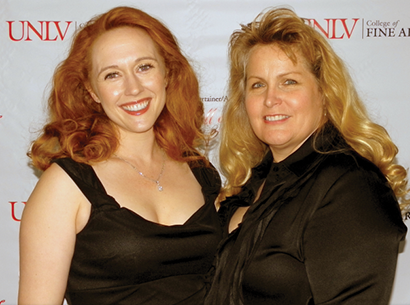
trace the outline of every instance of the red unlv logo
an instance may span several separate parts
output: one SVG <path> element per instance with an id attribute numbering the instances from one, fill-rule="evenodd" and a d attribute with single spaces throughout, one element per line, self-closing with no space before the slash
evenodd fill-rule
<path id="1" fill-rule="evenodd" d="M 72 28 L 74 32 L 76 23 L 73 24 L 73 21 L 67 21 L 63 22 L 59 21 L 38 21 L 36 25 L 33 25 L 31 22 L 22 20 L 23 21 L 6 21 L 8 25 L 9 38 L 13 41 L 32 41 L 32 38 L 39 39 L 42 41 L 55 41 L 59 40 L 63 41 L 66 37 L 68 30 Z"/>
<path id="2" fill-rule="evenodd" d="M 322 26 L 317 20 L 313 19 L 307 19 L 309 25 L 315 28 L 321 32 L 329 39 L 343 39 L 345 38 L 350 39 L 355 28 L 359 18 L 353 18 L 351 22 L 346 18 L 338 18 L 336 19 L 324 19 L 326 24 Z"/>
<path id="3" fill-rule="evenodd" d="M 16 206 L 15 206 L 17 202 L 15 201 L 11 202 L 10 200 L 9 202 L 11 205 L 11 216 L 14 221 L 19 221 L 21 220 L 21 216 L 19 219 L 16 215 Z M 25 206 L 19 206 L 20 213 L 21 215 L 21 212 L 24 207 Z M 26 205 L 26 202 L 22 202 L 22 204 Z"/>

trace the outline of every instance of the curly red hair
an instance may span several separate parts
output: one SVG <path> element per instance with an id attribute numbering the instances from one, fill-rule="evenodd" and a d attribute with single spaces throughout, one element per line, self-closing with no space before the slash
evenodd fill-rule
<path id="1" fill-rule="evenodd" d="M 76 32 L 68 56 L 57 68 L 54 74 L 51 92 L 48 100 L 49 114 L 49 121 L 45 126 L 40 136 L 34 141 L 29 154 L 35 167 L 44 170 L 50 166 L 51 160 L 59 158 L 69 157 L 78 162 L 90 164 L 108 159 L 119 146 L 117 129 L 114 124 L 105 114 L 100 104 L 94 102 L 86 88 L 89 83 L 89 73 L 91 69 L 91 47 L 95 40 L 104 33 L 112 29 L 125 26 L 141 28 L 146 31 L 153 41 L 164 60 L 167 72 L 168 83 L 166 104 L 154 127 L 155 136 L 158 143 L 172 159 L 179 161 L 186 161 L 193 162 L 201 160 L 206 161 L 204 157 L 198 152 L 198 148 L 204 143 L 205 137 L 201 129 L 204 117 L 204 110 L 199 94 L 198 81 L 194 72 L 188 61 L 182 53 L 175 37 L 161 22 L 142 11 L 131 7 L 117 7 L 90 20 Z"/>

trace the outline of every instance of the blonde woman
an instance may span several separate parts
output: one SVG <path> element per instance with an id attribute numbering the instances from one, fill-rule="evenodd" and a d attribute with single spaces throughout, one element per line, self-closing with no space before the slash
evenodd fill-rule
<path id="1" fill-rule="evenodd" d="M 370 120 L 344 65 L 322 36 L 289 9 L 271 9 L 234 33 L 230 41 L 230 69 L 229 99 L 224 110 L 220 156 L 222 171 L 226 177 L 225 194 L 227 198 L 221 205 L 220 213 L 225 222 L 225 239 L 220 247 L 216 262 L 214 281 L 205 303 L 214 305 L 307 304 L 388 304 L 394 277 L 399 245 L 406 232 L 397 200 L 401 201 L 402 210 L 408 208 L 406 170 L 393 162 L 398 150 L 384 129 Z"/>

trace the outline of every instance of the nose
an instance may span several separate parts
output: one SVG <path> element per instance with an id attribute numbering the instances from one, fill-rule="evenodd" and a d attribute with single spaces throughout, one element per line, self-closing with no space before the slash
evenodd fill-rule
<path id="1" fill-rule="evenodd" d="M 127 76 L 125 80 L 125 92 L 123 92 L 127 95 L 136 95 L 140 93 L 143 89 L 143 86 L 141 80 L 136 76 L 137 75 L 131 74 Z"/>
<path id="2" fill-rule="evenodd" d="M 264 105 L 269 108 L 281 103 L 282 102 L 282 98 L 280 89 L 273 86 L 269 86 L 265 93 Z"/>

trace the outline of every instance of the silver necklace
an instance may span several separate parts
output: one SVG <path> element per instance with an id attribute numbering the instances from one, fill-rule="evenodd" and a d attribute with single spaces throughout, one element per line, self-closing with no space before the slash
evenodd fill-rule
<path id="1" fill-rule="evenodd" d="M 129 165 L 136 171 L 138 172 L 140 176 L 155 183 L 156 183 L 158 191 L 163 191 L 163 187 L 164 186 L 160 185 L 160 178 L 162 177 L 165 167 L 165 154 L 162 150 L 163 154 L 163 161 L 161 171 L 157 179 L 153 179 L 145 175 L 140 171 L 131 163 L 125 159 L 119 156 L 114 153 L 113 155 L 117 158 L 123 161 Z"/>

